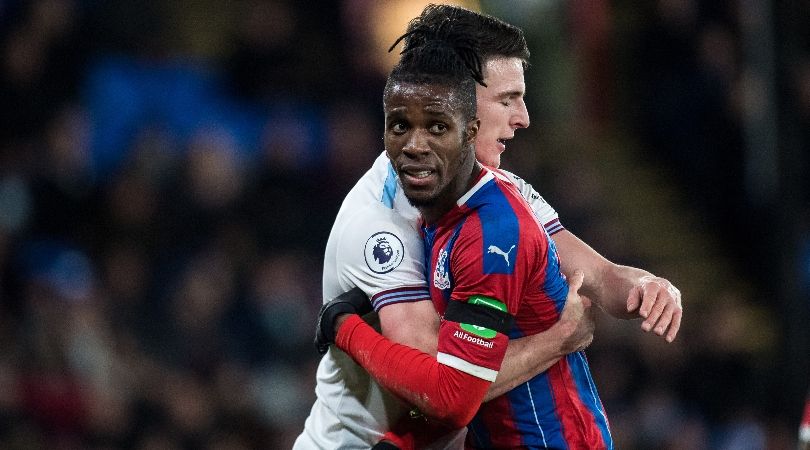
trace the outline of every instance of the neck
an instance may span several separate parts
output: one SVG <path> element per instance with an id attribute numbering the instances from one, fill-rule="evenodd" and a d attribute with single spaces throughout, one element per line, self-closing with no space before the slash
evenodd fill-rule
<path id="1" fill-rule="evenodd" d="M 473 187 L 483 168 L 477 161 L 473 159 L 474 163 L 466 176 L 459 176 L 455 182 L 448 185 L 446 194 L 441 196 L 441 198 L 429 206 L 423 206 L 417 208 L 421 214 L 425 224 L 430 225 L 434 224 L 439 221 L 442 217 L 455 207 L 457 202 L 467 191 Z"/>

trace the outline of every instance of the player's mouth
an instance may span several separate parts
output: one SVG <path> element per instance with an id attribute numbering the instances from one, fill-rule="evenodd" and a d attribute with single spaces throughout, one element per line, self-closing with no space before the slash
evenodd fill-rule
<path id="1" fill-rule="evenodd" d="M 506 142 L 511 139 L 511 137 L 509 138 L 501 138 L 497 139 L 497 141 L 499 145 L 500 151 L 503 152 L 506 150 Z"/>
<path id="2" fill-rule="evenodd" d="M 400 168 L 400 178 L 403 185 L 408 185 L 413 188 L 421 188 L 434 183 L 437 176 L 437 174 L 435 170 L 431 168 L 423 166 L 404 166 Z"/>

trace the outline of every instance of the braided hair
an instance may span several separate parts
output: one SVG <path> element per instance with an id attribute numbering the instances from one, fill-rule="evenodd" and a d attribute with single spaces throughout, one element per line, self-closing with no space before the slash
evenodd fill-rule
<path id="1" fill-rule="evenodd" d="M 389 75 L 384 92 L 384 100 L 388 95 L 396 83 L 437 84 L 452 88 L 456 93 L 455 97 L 459 103 L 453 106 L 459 108 L 467 121 L 476 117 L 475 82 L 483 85 L 482 62 L 474 41 L 451 31 L 449 21 L 439 26 L 434 27 L 428 26 L 418 27 L 398 39 L 394 46 L 402 40 L 410 37 L 413 43 L 401 53 L 401 59 Z"/>
<path id="2" fill-rule="evenodd" d="M 470 34 L 457 27 L 452 15 L 438 18 L 433 22 L 418 21 L 417 19 L 412 20 L 405 34 L 399 37 L 389 49 L 390 53 L 401 41 L 405 40 L 407 44 L 400 54 L 404 57 L 416 49 L 429 46 L 429 51 L 444 44 L 451 47 L 470 72 L 472 79 L 484 86 L 482 70 L 482 61 L 477 42 Z"/>

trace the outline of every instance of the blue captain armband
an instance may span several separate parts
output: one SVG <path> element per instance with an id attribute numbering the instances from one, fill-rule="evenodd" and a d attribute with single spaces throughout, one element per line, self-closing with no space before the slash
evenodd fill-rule
<path id="1" fill-rule="evenodd" d="M 462 329 L 477 336 L 488 339 L 495 337 L 497 333 L 506 334 L 513 325 L 514 317 L 508 312 L 505 304 L 495 299 L 480 295 L 476 295 L 469 298 L 468 302 L 450 301 L 444 316 L 445 320 L 458 322 Z"/>

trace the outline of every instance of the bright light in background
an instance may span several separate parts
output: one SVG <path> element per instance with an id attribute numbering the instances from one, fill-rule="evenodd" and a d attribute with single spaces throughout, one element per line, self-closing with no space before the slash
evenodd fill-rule
<path id="1" fill-rule="evenodd" d="M 373 59 L 379 71 L 384 75 L 388 74 L 399 58 L 399 48 L 389 53 L 388 50 L 395 40 L 404 33 L 410 20 L 419 15 L 426 5 L 438 2 L 434 0 L 387 0 L 370 2 L 368 6 L 369 30 L 369 43 L 373 54 L 386 56 Z M 442 1 L 441 3 L 461 6 L 476 11 L 480 11 L 480 2 L 475 0 L 467 1 Z"/>

